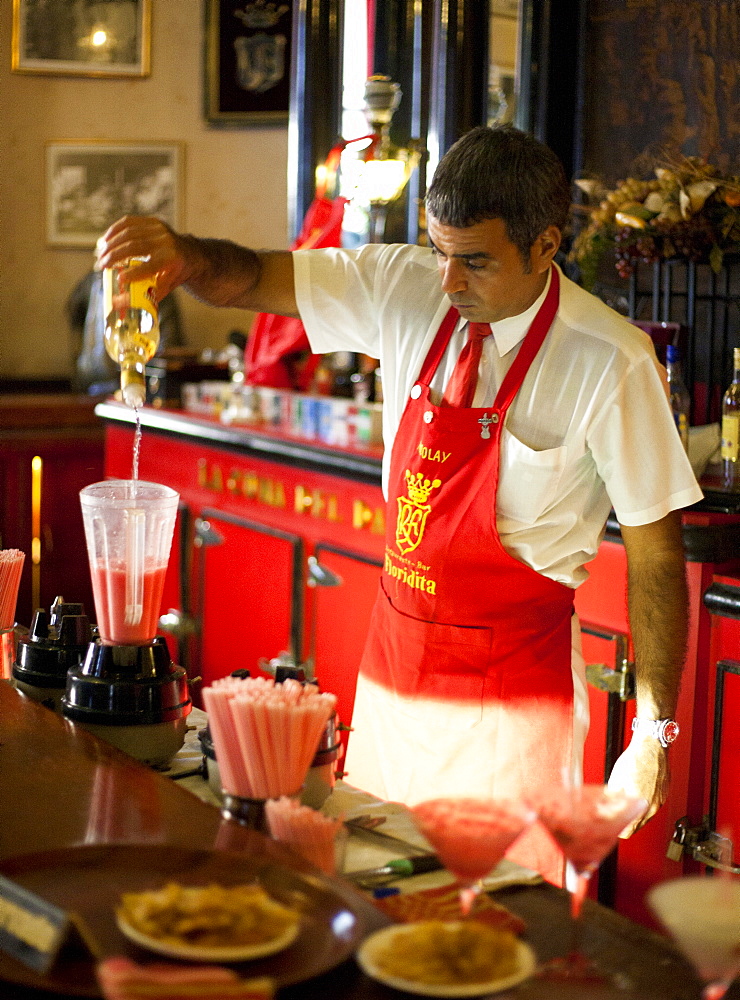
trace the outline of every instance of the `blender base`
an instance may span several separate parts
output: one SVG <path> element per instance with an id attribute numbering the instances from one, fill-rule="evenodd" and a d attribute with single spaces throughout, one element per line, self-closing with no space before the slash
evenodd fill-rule
<path id="1" fill-rule="evenodd" d="M 61 713 L 61 705 L 62 699 L 65 693 L 65 686 L 57 687 L 41 687 L 29 684 L 16 678 L 12 678 L 12 683 L 15 688 L 33 700 L 39 702 L 46 707 L 58 713 Z"/>
<path id="2" fill-rule="evenodd" d="M 84 661 L 79 668 L 69 670 L 62 705 L 63 716 L 140 761 L 156 767 L 165 767 L 183 744 L 187 728 L 186 719 L 192 707 L 185 670 L 171 662 L 165 638 L 158 636 L 149 644 L 137 646 L 110 646 L 95 640 L 89 644 Z"/>
<path id="3" fill-rule="evenodd" d="M 156 768 L 166 768 L 174 756 L 183 745 L 187 730 L 187 723 L 185 717 L 173 721 L 148 724 L 138 724 L 133 726 L 93 724 L 82 722 L 73 723 L 83 728 L 143 763 Z"/>

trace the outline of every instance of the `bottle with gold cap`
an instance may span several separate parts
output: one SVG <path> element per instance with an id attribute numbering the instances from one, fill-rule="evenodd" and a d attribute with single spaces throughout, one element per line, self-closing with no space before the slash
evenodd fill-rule
<path id="1" fill-rule="evenodd" d="M 740 464 L 738 460 L 740 448 L 740 348 L 735 348 L 733 352 L 733 359 L 734 371 L 733 380 L 724 395 L 722 406 L 722 431 L 721 452 L 723 472 L 723 487 L 730 492 L 740 492 Z"/>
<path id="2" fill-rule="evenodd" d="M 107 352 L 121 368 L 121 394 L 124 402 L 134 408 L 142 407 L 146 398 L 145 365 L 155 353 L 160 340 L 158 313 L 155 294 L 156 284 L 152 277 L 125 282 L 121 279 L 129 268 L 146 260 L 141 258 L 132 258 L 128 261 L 103 270 L 103 289 L 105 324 L 105 344 Z"/>

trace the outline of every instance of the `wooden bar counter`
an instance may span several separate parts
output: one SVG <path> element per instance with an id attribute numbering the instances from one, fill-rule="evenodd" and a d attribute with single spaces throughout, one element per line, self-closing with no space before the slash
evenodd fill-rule
<path id="1" fill-rule="evenodd" d="M 228 866 L 276 874 L 285 885 L 297 879 L 314 902 L 354 915 L 359 938 L 388 921 L 365 897 L 341 880 L 322 877 L 305 862 L 262 835 L 222 818 L 218 809 L 25 696 L 4 681 L 0 683 L 0 872 L 12 879 L 33 869 L 41 857 L 50 875 L 48 883 L 31 889 L 64 909 L 89 902 L 80 887 L 98 867 L 106 876 L 93 886 L 96 895 L 113 899 L 133 874 L 152 864 L 155 885 Z M 604 970 L 620 974 L 622 986 L 559 984 L 533 978 L 512 993 L 524 1000 L 637 997 L 643 1000 L 698 1000 L 700 989 L 692 970 L 664 938 L 591 901 L 586 902 L 584 948 Z M 335 964 L 331 950 L 345 946 L 334 938 L 304 952 L 302 967 L 289 970 L 279 991 L 280 1000 L 357 998 L 361 1000 L 388 1000 L 401 995 L 365 977 L 347 953 Z M 570 937 L 567 893 L 545 884 L 497 891 L 495 898 L 526 921 L 528 938 L 541 962 L 566 951 Z M 74 957 L 62 951 L 49 976 L 43 980 L 11 957 L 0 953 L 0 997 L 16 1000 L 96 996 L 91 960 L 81 953 Z M 89 922 L 102 954 L 120 953 L 129 947 L 100 923 Z M 127 953 L 143 962 L 147 955 L 135 949 Z M 728 1000 L 740 998 L 737 984 L 728 995 Z M 305 979 L 306 973 L 322 967 L 326 970 Z M 249 965 L 239 972 L 252 975 Z"/>

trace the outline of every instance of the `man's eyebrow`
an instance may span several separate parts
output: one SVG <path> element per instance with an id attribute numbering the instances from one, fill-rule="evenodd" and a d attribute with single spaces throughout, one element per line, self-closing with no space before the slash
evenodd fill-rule
<path id="1" fill-rule="evenodd" d="M 479 251 L 471 253 L 460 253 L 449 255 L 446 254 L 438 248 L 434 242 L 430 240 L 431 249 L 445 256 L 452 256 L 453 258 L 467 260 L 487 259 L 492 259 L 490 254 L 484 251 Z"/>

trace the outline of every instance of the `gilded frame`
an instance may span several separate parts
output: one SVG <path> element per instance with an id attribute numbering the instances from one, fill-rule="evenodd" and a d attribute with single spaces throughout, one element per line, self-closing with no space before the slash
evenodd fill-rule
<path id="1" fill-rule="evenodd" d="M 184 144 L 177 142 L 62 140 L 46 143 L 45 188 L 46 241 L 52 247 L 94 247 L 97 239 L 113 221 L 126 214 L 156 215 L 175 228 L 180 228 L 182 220 L 184 165 Z"/>
<path id="2" fill-rule="evenodd" d="M 150 72 L 152 0 L 108 0 L 104 6 L 93 0 L 57 0 L 56 7 L 38 0 L 13 0 L 12 49 L 11 70 L 18 73 L 67 75 L 87 77 L 146 77 Z"/>

